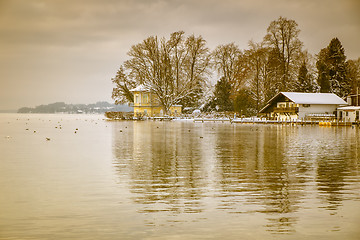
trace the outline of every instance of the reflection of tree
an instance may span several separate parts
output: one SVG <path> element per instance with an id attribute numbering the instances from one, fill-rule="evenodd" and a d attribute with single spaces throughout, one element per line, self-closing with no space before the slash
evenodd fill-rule
<path id="1" fill-rule="evenodd" d="M 342 197 L 342 191 L 344 187 L 344 178 L 346 174 L 347 170 L 346 161 L 343 160 L 339 161 L 332 161 L 328 156 L 324 156 L 320 159 L 319 159 L 317 172 L 318 172 L 317 180 L 318 184 L 318 190 L 322 193 L 326 193 L 327 196 L 325 198 L 327 199 L 328 203 L 327 209 L 332 210 L 336 210 L 339 205 L 341 205 Z"/>
<path id="2" fill-rule="evenodd" d="M 327 132 L 327 136 L 323 137 L 328 140 L 323 142 L 321 146 L 322 155 L 318 158 L 317 179 L 317 184 L 320 197 L 327 201 L 327 205 L 325 208 L 329 210 L 337 210 L 339 206 L 341 206 L 344 199 L 344 193 L 350 177 L 358 175 L 359 158 L 356 157 L 359 155 L 359 142 L 358 133 L 350 137 L 351 132 L 348 132 L 348 129 L 339 129 L 337 133 L 340 137 L 336 139 Z M 346 140 L 344 141 L 344 135 Z"/>
<path id="3" fill-rule="evenodd" d="M 291 174 L 292 160 L 286 158 L 287 131 L 283 128 L 271 127 L 266 128 L 257 126 L 237 126 L 233 132 L 229 133 L 218 133 L 217 142 L 218 156 L 218 164 L 221 171 L 221 191 L 220 195 L 221 199 L 220 209 L 224 209 L 230 212 L 239 213 L 261 212 L 269 216 L 269 224 L 266 226 L 272 231 L 293 231 L 293 226 L 297 219 L 290 215 L 298 209 L 300 194 L 300 188 L 305 188 L 299 183 L 299 179 Z"/>
<path id="4" fill-rule="evenodd" d="M 258 214 L 267 220 L 265 226 L 268 231 L 275 233 L 286 233 L 293 232 L 298 221 L 298 211 L 307 208 L 317 208 L 316 203 L 304 206 L 308 199 L 314 200 L 317 192 L 329 210 L 336 209 L 344 199 L 344 192 L 351 177 L 359 175 L 359 163 L 360 141 L 358 137 L 359 132 L 350 133 L 344 130 L 322 130 L 317 127 L 305 127 L 215 124 L 209 123 L 198 125 L 191 123 L 149 122 L 133 122 L 131 129 L 120 132 L 121 125 L 114 125 L 114 161 L 120 180 L 128 184 L 131 192 L 132 199 L 139 207 L 141 212 L 166 212 L 167 216 L 177 216 L 181 213 L 194 213 L 221 212 L 236 214 Z"/>
<path id="5" fill-rule="evenodd" d="M 189 133 L 186 128 L 172 128 L 171 123 L 151 122 L 135 122 L 132 131 L 133 135 L 124 137 L 117 131 L 115 131 L 115 156 L 119 166 L 127 165 L 129 173 L 131 193 L 135 193 L 134 201 L 139 204 L 143 205 L 142 212 L 150 212 L 169 211 L 173 213 L 188 212 L 202 212 L 202 207 L 201 198 L 203 194 L 203 177 L 201 157 L 199 150 L 199 137 L 193 137 L 193 133 Z M 124 146 L 126 146 L 129 140 L 133 142 L 132 149 L 124 150 Z M 131 155 L 128 159 L 124 159 L 123 151 L 130 151 Z M 118 171 L 125 171 L 121 167 Z"/>

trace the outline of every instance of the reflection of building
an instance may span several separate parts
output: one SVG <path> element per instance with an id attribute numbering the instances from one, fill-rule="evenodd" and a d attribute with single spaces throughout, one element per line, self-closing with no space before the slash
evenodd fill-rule
<path id="1" fill-rule="evenodd" d="M 280 92 L 267 102 L 267 105 L 259 112 L 266 114 L 268 118 L 272 119 L 281 120 L 289 120 L 304 119 L 321 118 L 334 119 L 335 117 L 336 110 L 339 106 L 348 105 L 346 102 L 336 95 L 332 93 L 309 93 L 287 92 Z"/>
<path id="2" fill-rule="evenodd" d="M 163 116 L 164 114 L 163 108 L 157 98 L 157 95 L 153 93 L 149 90 L 143 85 L 139 85 L 139 86 L 135 88 L 130 90 L 134 95 L 134 116 L 148 116 L 152 117 L 159 116 Z M 174 106 L 170 107 L 169 114 L 172 115 L 176 115 L 181 113 L 181 105 L 172 105 Z"/>

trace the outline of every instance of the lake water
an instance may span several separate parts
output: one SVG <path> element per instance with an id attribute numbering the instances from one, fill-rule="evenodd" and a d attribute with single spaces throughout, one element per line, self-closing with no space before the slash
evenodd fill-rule
<path id="1" fill-rule="evenodd" d="M 285 126 L 277 125 L 248 125 L 224 123 L 195 123 L 191 121 L 158 122 L 148 121 L 139 122 L 133 121 L 111 122 L 103 120 L 102 115 L 42 115 L 0 114 L 0 239 L 317 239 L 360 239 L 360 129 L 356 127 Z"/>

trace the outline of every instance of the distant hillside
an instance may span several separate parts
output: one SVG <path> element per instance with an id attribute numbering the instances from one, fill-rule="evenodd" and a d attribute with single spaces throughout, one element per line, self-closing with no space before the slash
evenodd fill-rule
<path id="1" fill-rule="evenodd" d="M 126 105 L 119 105 L 111 104 L 107 102 L 98 102 L 94 104 L 66 104 L 63 102 L 58 102 L 50 104 L 37 106 L 35 108 L 23 107 L 17 110 L 18 113 L 104 113 L 108 111 L 115 111 L 128 112 L 133 111 L 133 107 Z"/>

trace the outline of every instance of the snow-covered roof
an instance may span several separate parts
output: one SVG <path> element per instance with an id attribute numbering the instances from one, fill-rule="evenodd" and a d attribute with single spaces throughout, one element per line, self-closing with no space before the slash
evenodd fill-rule
<path id="1" fill-rule="evenodd" d="M 360 110 L 360 106 L 347 106 L 345 107 L 340 107 L 336 109 L 341 110 L 346 110 L 344 111 L 349 110 Z"/>
<path id="2" fill-rule="evenodd" d="M 135 92 L 142 92 L 149 91 L 147 87 L 146 87 L 142 84 L 140 84 L 140 85 L 135 88 L 134 88 L 128 91 Z"/>
<path id="3" fill-rule="evenodd" d="M 284 96 L 296 104 L 313 104 L 326 105 L 324 104 L 333 105 L 348 105 L 348 103 L 336 95 L 332 93 L 312 93 L 290 92 L 279 92 L 279 93 L 269 100 L 267 104 L 264 108 L 260 110 L 260 113 L 265 112 L 272 104 L 277 99 L 282 95 L 283 96 Z"/>
<path id="4" fill-rule="evenodd" d="M 290 100 L 297 104 L 328 104 L 343 105 L 347 105 L 349 104 L 336 95 L 332 93 L 310 93 L 290 92 L 280 92 Z"/>

